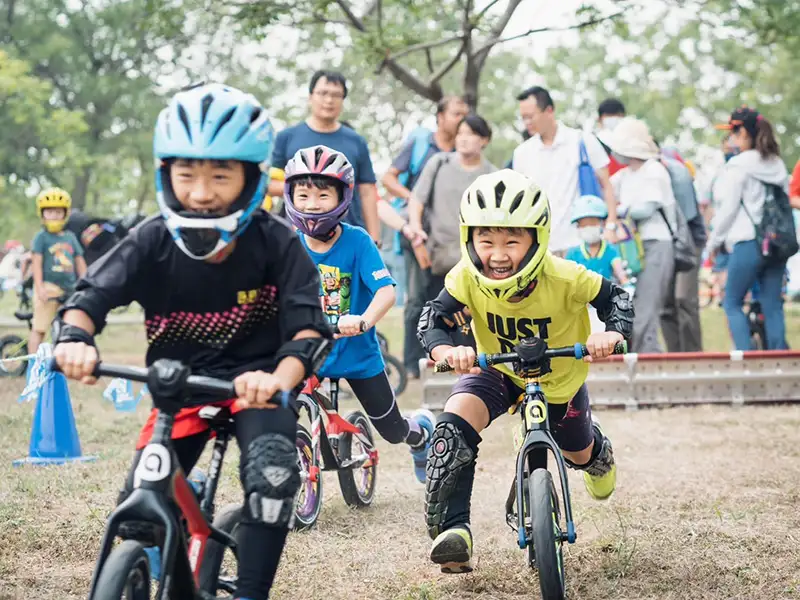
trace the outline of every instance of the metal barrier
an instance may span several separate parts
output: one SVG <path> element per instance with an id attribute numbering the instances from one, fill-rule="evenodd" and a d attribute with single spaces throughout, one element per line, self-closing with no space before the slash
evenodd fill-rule
<path id="1" fill-rule="evenodd" d="M 790 351 L 746 352 L 735 351 L 728 353 L 697 353 L 629 354 L 595 362 L 591 366 L 587 380 L 592 406 L 597 407 L 635 409 L 641 407 L 710 404 L 714 403 L 740 405 L 747 403 L 800 402 L 800 352 Z M 424 359 L 419 362 L 422 379 L 422 407 L 441 412 L 457 377 L 452 374 L 433 374 L 431 361 Z"/>

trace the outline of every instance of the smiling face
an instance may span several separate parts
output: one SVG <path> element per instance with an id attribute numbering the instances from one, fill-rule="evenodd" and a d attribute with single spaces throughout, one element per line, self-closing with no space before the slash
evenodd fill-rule
<path id="1" fill-rule="evenodd" d="M 523 260 L 533 244 L 533 238 L 528 230 L 521 228 L 478 228 L 473 229 L 472 236 L 472 242 L 483 267 L 483 275 L 490 279 L 501 280 L 512 276 L 518 272 Z"/>
<path id="2" fill-rule="evenodd" d="M 170 180 L 175 196 L 185 210 L 198 213 L 223 216 L 229 214 L 230 208 L 239 197 L 245 186 L 245 172 L 244 165 L 238 161 L 205 160 L 179 159 L 174 160 L 170 168 Z"/>
<path id="3" fill-rule="evenodd" d="M 322 187 L 311 182 L 299 182 L 293 187 L 292 201 L 294 206 L 298 211 L 309 214 L 325 214 L 333 211 L 339 205 L 339 195 L 337 189 L 334 185 L 326 185 Z"/>

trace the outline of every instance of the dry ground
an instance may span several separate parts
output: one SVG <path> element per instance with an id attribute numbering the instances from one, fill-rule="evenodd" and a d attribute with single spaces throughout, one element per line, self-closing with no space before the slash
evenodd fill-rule
<path id="1" fill-rule="evenodd" d="M 797 442 L 800 425 L 800 406 L 702 407 L 634 412 L 605 412 L 598 414 L 614 443 L 619 469 L 618 492 L 607 504 L 588 499 L 577 476 L 571 479 L 579 540 L 566 551 L 569 598 L 588 600 L 611 599 L 766 599 L 800 598 L 800 455 Z M 538 598 L 538 584 L 504 519 L 503 506 L 513 470 L 512 417 L 505 417 L 485 432 L 472 504 L 477 570 L 468 576 L 443 576 L 426 559 L 429 544 L 421 517 L 423 491 L 413 478 L 407 450 L 380 443 L 381 460 L 375 505 L 362 513 L 346 509 L 335 476 L 326 474 L 323 511 L 316 530 L 291 536 L 273 597 L 277 600 L 413 599 L 417 600 Z M 15 403 L 23 382 L 0 379 L 0 429 L 5 437 L 0 453 L 0 600 L 23 598 L 71 600 L 85 597 L 105 519 L 125 474 L 137 430 L 145 419 L 147 407 L 141 405 L 136 415 L 118 413 L 100 397 L 102 389 L 70 385 L 84 453 L 100 456 L 95 464 L 42 468 L 12 468 L 11 461 L 26 454 L 33 406 Z M 140 360 L 141 334 L 121 325 L 103 337 L 106 360 Z M 228 457 L 220 502 L 237 500 L 240 494 L 235 472 L 239 454 L 234 447 Z M 418 391 L 413 385 L 402 399 L 407 410 L 418 404 Z"/>

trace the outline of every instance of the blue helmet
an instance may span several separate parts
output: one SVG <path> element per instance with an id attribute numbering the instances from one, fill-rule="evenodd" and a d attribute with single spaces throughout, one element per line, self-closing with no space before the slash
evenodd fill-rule
<path id="1" fill-rule="evenodd" d="M 596 217 L 594 218 L 605 219 L 609 216 L 604 200 L 594 195 L 583 195 L 573 204 L 572 211 L 571 222 L 574 223 L 583 218 Z"/>
<path id="2" fill-rule="evenodd" d="M 274 138 L 274 130 L 266 111 L 254 97 L 235 88 L 219 84 L 205 84 L 177 93 L 158 117 L 154 138 L 154 154 L 157 161 L 179 158 L 206 160 L 232 160 L 245 162 L 246 183 L 243 191 L 232 205 L 227 215 L 202 215 L 185 209 L 176 197 L 170 181 L 168 164 L 161 161 L 155 175 L 156 196 L 159 208 L 173 239 L 183 252 L 194 259 L 201 260 L 216 254 L 242 233 L 263 201 L 269 179 L 268 173 Z"/>

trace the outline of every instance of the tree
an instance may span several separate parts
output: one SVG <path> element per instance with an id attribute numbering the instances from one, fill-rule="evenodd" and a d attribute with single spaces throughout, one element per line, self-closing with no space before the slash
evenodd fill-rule
<path id="1" fill-rule="evenodd" d="M 53 90 L 50 84 L 32 75 L 30 66 L 23 61 L 11 58 L 6 52 L 0 51 L 0 129 L 3 133 L 3 143 L 0 147 L 0 209 L 4 215 L 0 222 L 0 237 L 16 235 L 25 240 L 35 227 L 36 220 L 32 202 L 26 198 L 26 191 L 30 186 L 41 187 L 50 179 L 49 174 L 58 170 L 66 155 L 72 155 L 79 164 L 84 158 L 79 149 L 72 141 L 75 136 L 79 136 L 88 129 L 81 112 L 52 107 L 49 102 Z"/>
<path id="2" fill-rule="evenodd" d="M 84 0 L 75 2 L 66 0 L 30 0 L 24 3 L 9 2 L 0 21 L 0 37 L 11 52 L 31 65 L 31 73 L 51 86 L 50 104 L 65 110 L 81 112 L 86 126 L 84 130 L 71 136 L 72 150 L 61 154 L 42 175 L 49 183 L 56 183 L 70 190 L 76 207 L 83 208 L 95 201 L 107 205 L 150 194 L 152 186 L 141 183 L 152 179 L 151 132 L 161 101 L 154 93 L 158 79 L 176 71 L 176 65 L 158 56 L 166 47 L 177 58 L 190 41 L 182 34 L 183 16 L 177 10 L 162 6 L 157 12 L 148 0 Z M 131 170 L 140 173 L 140 177 L 130 177 Z"/>
<path id="3" fill-rule="evenodd" d="M 386 71 L 407 89 L 435 103 L 445 95 L 444 78 L 461 65 L 460 89 L 450 89 L 451 93 L 460 93 L 474 109 L 478 105 L 481 77 L 491 52 L 507 42 L 520 39 L 545 31 L 588 28 L 600 23 L 620 16 L 633 0 L 616 0 L 617 10 L 603 15 L 594 4 L 584 4 L 576 13 L 574 23 L 560 28 L 543 25 L 516 35 L 503 35 L 511 20 L 524 9 L 527 15 L 533 14 L 531 3 L 523 0 L 488 0 L 479 8 L 474 0 L 444 0 L 440 2 L 397 0 L 371 0 L 360 8 L 351 0 L 258 0 L 245 4 L 237 4 L 225 13 L 252 35 L 257 35 L 280 23 L 307 29 L 325 25 L 338 33 L 339 40 L 350 38 L 351 46 L 348 50 L 363 56 L 377 74 Z"/>

